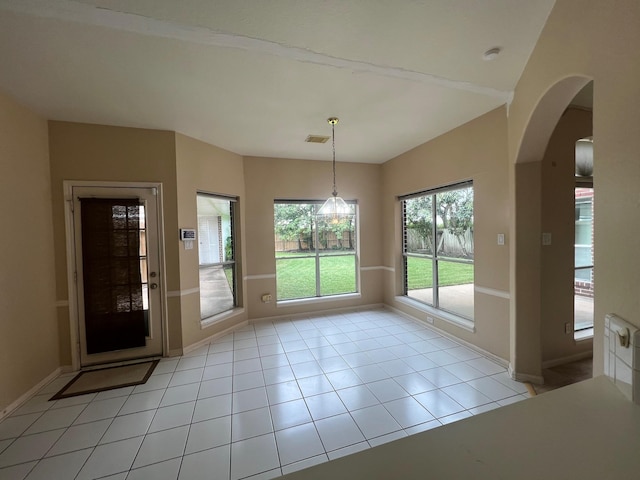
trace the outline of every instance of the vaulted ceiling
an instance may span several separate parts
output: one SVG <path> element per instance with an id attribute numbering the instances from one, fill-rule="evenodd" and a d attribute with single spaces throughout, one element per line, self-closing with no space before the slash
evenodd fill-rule
<path id="1" fill-rule="evenodd" d="M 336 144 L 338 161 L 381 163 L 510 101 L 514 89 L 555 0 L 82 0 L 0 0 L 0 89 L 49 119 L 174 130 L 243 155 L 330 160 L 331 144 L 305 143 L 308 134 L 331 135 L 326 119 L 337 115 Z M 484 60 L 483 53 L 496 46 L 502 52 L 492 61 Z"/>

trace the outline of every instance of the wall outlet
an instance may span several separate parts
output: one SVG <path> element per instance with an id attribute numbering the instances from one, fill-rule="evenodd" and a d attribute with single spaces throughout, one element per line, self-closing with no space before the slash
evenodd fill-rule
<path id="1" fill-rule="evenodd" d="M 261 297 L 262 302 L 265 303 L 270 303 L 272 300 L 272 295 L 268 293 L 267 294 L 263 294 Z"/>
<path id="2" fill-rule="evenodd" d="M 570 334 L 572 329 L 571 328 L 571 323 L 569 322 L 567 322 L 564 324 L 565 334 Z"/>
<path id="3" fill-rule="evenodd" d="M 434 324 L 434 318 L 430 316 L 427 316 L 427 320 L 426 318 L 427 323 L 432 324 Z"/>
<path id="4" fill-rule="evenodd" d="M 505 234 L 501 233 L 500 233 L 498 234 L 497 235 L 497 245 L 501 246 L 505 245 Z"/>

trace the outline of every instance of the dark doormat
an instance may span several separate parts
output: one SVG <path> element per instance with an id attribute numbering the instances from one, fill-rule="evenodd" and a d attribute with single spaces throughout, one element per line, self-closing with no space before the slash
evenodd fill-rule
<path id="1" fill-rule="evenodd" d="M 159 361 L 160 360 L 154 360 L 146 362 L 99 369 L 86 371 L 82 371 L 49 400 L 54 400 L 119 388 L 143 384 L 148 380 Z"/>

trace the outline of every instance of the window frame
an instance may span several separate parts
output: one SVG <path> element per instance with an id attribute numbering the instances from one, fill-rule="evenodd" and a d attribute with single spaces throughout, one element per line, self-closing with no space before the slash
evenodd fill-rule
<path id="1" fill-rule="evenodd" d="M 440 306 L 440 291 L 439 267 L 441 262 L 446 262 L 473 265 L 474 269 L 473 287 L 475 292 L 475 259 L 467 259 L 445 256 L 438 253 L 437 239 L 438 235 L 437 210 L 438 194 L 471 188 L 473 197 L 473 208 L 475 212 L 475 191 L 472 179 L 421 191 L 397 197 L 400 202 L 401 212 L 400 219 L 401 225 L 402 273 L 402 297 L 418 303 L 443 314 L 444 317 L 460 318 L 463 324 L 474 324 L 475 310 L 475 301 L 471 317 L 455 311 Z M 417 198 L 427 197 L 431 196 L 431 235 L 434 242 L 431 246 L 432 253 L 419 254 L 407 251 L 408 241 L 408 230 L 406 226 L 406 201 Z M 411 257 L 430 259 L 432 271 L 431 275 L 432 303 L 409 296 L 409 289 L 408 260 Z M 473 238 L 476 237 L 473 233 L 475 221 L 475 214 L 474 212 L 474 223 L 471 228 Z"/>
<path id="2" fill-rule="evenodd" d="M 583 220 L 577 214 L 575 219 L 574 234 L 574 277 L 573 281 L 574 293 L 574 302 L 577 301 L 576 297 L 582 296 L 575 292 L 577 288 L 583 288 L 578 284 L 590 284 L 590 288 L 593 292 L 594 286 L 594 260 L 593 256 L 594 242 L 594 224 L 595 220 L 594 205 L 594 189 L 592 179 L 576 177 L 574 192 L 574 204 L 577 212 L 579 205 L 588 204 L 591 214 L 588 220 Z M 578 324 L 577 304 L 574 303 L 574 319 L 573 323 L 574 339 L 583 338 L 585 335 L 592 334 L 594 326 L 593 309 L 593 302 L 591 305 L 591 323 L 586 325 L 582 322 Z M 590 244 L 578 244 L 575 237 L 577 236 L 579 224 L 584 225 L 586 221 L 590 231 Z M 576 266 L 576 255 L 578 248 L 590 248 L 591 264 Z M 576 274 L 580 271 L 589 271 L 589 280 L 577 277 Z M 591 190 L 590 196 L 578 197 L 578 190 Z"/>
<path id="3" fill-rule="evenodd" d="M 313 237 L 314 251 L 306 255 L 297 255 L 294 257 L 278 257 L 277 252 L 274 247 L 274 258 L 276 262 L 276 303 L 280 304 L 305 302 L 309 302 L 353 295 L 359 295 L 360 291 L 359 266 L 359 206 L 357 200 L 344 200 L 348 205 L 353 206 L 354 237 L 352 240 L 353 248 L 353 252 L 343 253 L 321 253 L 319 230 L 317 227 L 319 218 L 323 216 L 317 212 L 326 200 L 308 199 L 274 199 L 274 217 L 276 205 L 316 205 L 313 221 Z M 278 261 L 291 261 L 305 258 L 313 258 L 315 271 L 315 294 L 311 296 L 281 299 L 279 298 L 278 279 Z M 353 256 L 354 260 L 354 290 L 350 292 L 322 294 L 321 268 L 320 263 L 322 258 L 344 257 L 346 256 Z M 274 221 L 274 237 L 276 234 L 276 227 Z"/>
<path id="4" fill-rule="evenodd" d="M 237 256 L 237 249 L 238 241 L 236 233 L 236 227 L 238 212 L 238 197 L 233 196 L 202 191 L 196 191 L 196 199 L 201 196 L 223 201 L 229 202 L 229 227 L 231 242 L 230 246 L 232 255 L 232 260 L 223 259 L 219 262 L 200 264 L 201 249 L 200 244 L 200 215 L 196 204 L 197 233 L 197 244 L 199 280 L 200 320 L 201 324 L 207 325 L 222 317 L 222 319 L 239 307 L 238 288 L 238 268 L 239 264 Z M 231 306 L 232 307 L 203 316 L 202 307 L 202 283 L 200 275 L 200 269 L 203 265 L 210 266 L 220 266 L 224 269 L 231 266 L 232 278 L 230 285 L 233 300 Z M 223 244 L 218 247 L 224 251 L 225 247 Z"/>

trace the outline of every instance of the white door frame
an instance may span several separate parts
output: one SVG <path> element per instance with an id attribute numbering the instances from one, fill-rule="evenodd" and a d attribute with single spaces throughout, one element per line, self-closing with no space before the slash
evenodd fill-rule
<path id="1" fill-rule="evenodd" d="M 163 356 L 167 356 L 169 352 L 166 277 L 166 268 L 164 240 L 163 192 L 161 183 L 155 182 L 115 182 L 93 181 L 64 180 L 63 184 L 65 223 L 67 277 L 68 291 L 68 299 L 72 364 L 72 368 L 75 372 L 81 368 L 80 353 L 79 325 L 78 298 L 78 291 L 76 281 L 76 275 L 73 206 L 73 187 L 103 187 L 156 188 L 156 203 L 158 218 L 159 277 L 161 305 L 160 317 L 162 329 L 162 344 Z"/>

